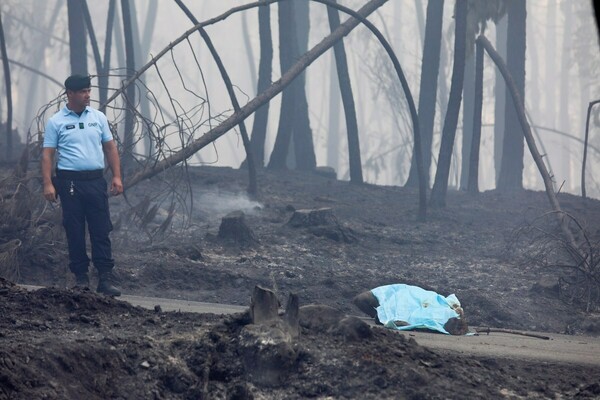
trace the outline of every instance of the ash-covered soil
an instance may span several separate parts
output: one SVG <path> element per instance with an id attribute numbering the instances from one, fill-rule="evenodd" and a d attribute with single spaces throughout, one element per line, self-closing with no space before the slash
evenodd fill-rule
<path id="1" fill-rule="evenodd" d="M 527 191 L 511 194 L 488 192 L 475 196 L 450 190 L 446 209 L 429 210 L 428 221 L 416 222 L 417 190 L 340 182 L 318 174 L 264 171 L 259 173 L 259 196 L 251 200 L 246 197 L 247 174 L 244 170 L 204 167 L 191 170 L 188 181 L 178 187 L 187 208 L 180 201 L 172 214 L 167 189 L 181 177 L 171 171 L 128 190 L 125 198 L 111 198 L 116 274 L 124 293 L 243 305 L 248 305 L 255 285 L 272 288 L 284 303 L 290 293 L 298 294 L 301 305 L 316 303 L 332 306 L 348 314 L 361 315 L 350 300 L 359 292 L 390 283 L 412 283 L 443 294 L 456 293 L 472 326 L 591 335 L 600 334 L 600 319 L 596 310 L 588 312 L 570 283 L 571 268 L 539 267 L 531 258 L 552 241 L 531 232 L 557 233 L 552 218 L 541 217 L 550 210 L 545 194 Z M 337 330 L 303 327 L 293 346 L 294 357 L 277 383 L 267 382 L 246 362 L 241 343 L 250 320 L 246 313 L 230 317 L 144 310 L 85 290 L 71 290 L 72 278 L 67 272 L 65 246 L 60 237 L 44 248 L 49 257 L 32 254 L 27 263 L 19 265 L 18 282 L 50 287 L 32 293 L 0 280 L 0 399 L 114 398 L 119 399 L 217 398 L 230 399 L 359 398 L 597 398 L 600 394 L 598 367 L 434 353 L 391 331 L 375 328 L 370 337 L 356 338 Z M 600 239 L 600 202 L 561 194 L 561 206 L 581 223 L 591 244 Z M 218 236 L 222 218 L 232 211 L 242 211 L 250 234 L 236 239 Z M 331 208 L 328 224 L 299 226 L 288 223 L 296 210 Z M 58 221 L 49 208 L 39 221 L 49 225 Z M 534 231 L 521 230 L 533 224 Z"/>

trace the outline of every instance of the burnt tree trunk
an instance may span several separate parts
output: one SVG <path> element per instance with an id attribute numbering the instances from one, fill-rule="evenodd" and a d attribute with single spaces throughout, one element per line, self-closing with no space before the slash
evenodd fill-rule
<path id="1" fill-rule="evenodd" d="M 423 60 L 421 66 L 421 76 L 418 109 L 419 123 L 422 146 L 421 150 L 422 154 L 424 175 L 426 182 L 426 187 L 430 186 L 430 172 L 432 149 L 433 128 L 434 128 L 438 78 L 440 61 L 440 56 L 442 37 L 442 25 L 444 0 L 429 0 L 427 7 L 424 48 L 423 53 Z M 413 155 L 409 177 L 405 186 L 414 187 L 418 185 L 419 180 L 416 162 L 416 158 L 413 150 Z"/>
<path id="2" fill-rule="evenodd" d="M 448 181 L 451 161 L 461 103 L 464 77 L 464 72 L 466 49 L 467 5 L 467 0 L 457 0 L 456 13 L 454 57 L 452 79 L 449 100 L 443 129 L 437 168 L 435 179 L 431 194 L 430 203 L 433 207 L 444 207 L 446 203 L 446 197 L 448 186 Z"/>
<path id="3" fill-rule="evenodd" d="M 291 141 L 295 125 L 297 101 L 301 83 L 300 79 L 296 78 L 283 90 L 281 104 L 281 108 L 277 133 L 275 142 L 268 166 L 270 169 L 284 169 L 287 165 L 287 160 Z M 278 2 L 279 28 L 280 58 L 280 66 L 282 74 L 288 71 L 298 53 L 298 43 L 296 33 L 296 27 L 293 2 L 289 1 Z"/>
<path id="4" fill-rule="evenodd" d="M 261 93 L 267 89 L 271 82 L 272 74 L 273 48 L 270 21 L 270 5 L 265 5 L 258 8 L 260 49 L 260 56 L 257 89 L 257 94 Z M 251 149 L 255 162 L 258 167 L 263 168 L 265 164 L 265 144 L 269 107 L 270 102 L 260 106 L 254 114 L 251 141 Z"/>
<path id="5" fill-rule="evenodd" d="M 9 161 L 15 158 L 13 154 L 13 147 L 12 126 L 13 112 L 12 89 L 10 71 L 9 62 L 4 31 L 2 23 L 2 19 L 0 14 L 0 52 L 2 56 L 3 68 L 5 80 L 5 84 L 7 107 L 7 113 L 6 130 L 5 134 L 6 138 L 6 161 Z"/>
<path id="6" fill-rule="evenodd" d="M 478 182 L 479 161 L 481 134 L 481 125 L 483 94 L 483 86 L 484 54 L 482 45 L 478 42 L 476 45 L 475 64 L 475 81 L 474 106 L 472 127 L 472 141 L 470 149 L 468 183 L 468 193 L 479 193 Z"/>
<path id="7" fill-rule="evenodd" d="M 500 72 L 496 70 L 495 74 L 494 101 L 494 157 L 495 179 L 496 187 L 498 181 L 501 167 L 502 153 L 502 146 L 504 134 L 506 95 L 506 86 Z M 501 20 L 496 23 L 496 49 L 502 58 L 506 58 L 507 38 L 507 18 L 505 15 Z"/>
<path id="8" fill-rule="evenodd" d="M 355 105 L 353 95 L 344 43 L 342 40 L 334 45 L 334 50 L 339 86 L 344 109 L 346 125 L 348 145 L 349 166 L 350 174 L 350 181 L 354 183 L 363 183 L 362 167 L 358 129 Z M 327 7 L 328 16 L 331 33 L 340 25 L 339 12 L 331 7 Z M 333 146 L 333 143 L 328 143 L 328 146 Z M 329 96 L 334 96 L 331 92 Z"/>
<path id="9" fill-rule="evenodd" d="M 460 175 L 458 181 L 459 190 L 467 190 L 468 186 L 470 169 L 469 169 L 471 149 L 473 138 L 473 127 L 475 103 L 476 67 L 476 61 L 474 56 L 475 48 L 467 49 L 467 54 L 465 62 L 465 69 L 463 90 L 462 113 L 462 131 L 460 169 Z"/>
<path id="10" fill-rule="evenodd" d="M 296 110 L 297 116 L 294 120 L 293 136 L 294 144 L 294 156 L 296 169 L 306 171 L 313 171 L 316 167 L 316 158 L 314 150 L 314 144 L 308 109 L 308 102 L 306 94 L 306 72 L 303 72 L 298 79 L 299 83 L 296 93 Z M 295 17 L 296 25 L 296 38 L 298 42 L 297 53 L 293 58 L 294 61 L 308 50 L 308 39 L 310 27 L 309 12 L 309 1 L 295 2 L 290 2 L 294 7 L 293 13 Z"/>
<path id="11" fill-rule="evenodd" d="M 68 16 L 69 46 L 69 51 L 71 74 L 88 74 L 87 55 L 87 47 L 85 22 L 81 0 L 67 0 Z"/>
<path id="12" fill-rule="evenodd" d="M 515 191 L 523 188 L 524 149 L 523 130 L 519 124 L 517 106 L 512 99 L 506 96 L 505 115 L 505 130 L 500 173 L 498 181 L 498 189 L 504 191 Z M 525 89 L 525 60 L 526 38 L 526 3 L 520 0 L 509 0 L 508 5 L 508 16 L 507 41 L 510 45 L 507 49 L 507 58 L 506 63 L 508 70 L 513 78 L 520 96 L 524 99 Z"/>
<path id="13" fill-rule="evenodd" d="M 88 5 L 86 0 L 82 0 L 80 4 L 87 31 L 89 36 L 95 63 L 96 69 L 98 75 L 102 69 L 102 59 L 100 53 L 99 48 L 94 29 L 91 16 L 90 15 Z"/>
<path id="14" fill-rule="evenodd" d="M 600 103 L 600 100 L 596 100 L 589 103 L 587 112 L 585 132 L 584 144 L 582 166 L 581 179 L 581 183 L 582 197 L 586 199 L 586 185 L 585 172 L 586 168 L 587 154 L 589 135 L 589 125 L 590 121 L 591 111 L 594 106 L 595 105 Z"/>
<path id="15" fill-rule="evenodd" d="M 102 68 L 98 73 L 99 97 L 99 101 L 101 105 L 105 104 L 107 98 L 109 82 L 109 77 L 108 72 L 110 69 L 110 63 L 114 25 L 116 10 L 116 0 L 110 0 L 109 5 L 106 26 L 103 61 Z M 100 110 L 104 111 L 104 107 Z"/>

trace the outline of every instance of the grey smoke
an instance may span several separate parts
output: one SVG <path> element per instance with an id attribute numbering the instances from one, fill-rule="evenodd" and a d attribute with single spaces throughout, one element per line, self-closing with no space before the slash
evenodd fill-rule
<path id="1" fill-rule="evenodd" d="M 200 190 L 195 192 L 194 207 L 194 214 L 199 214 L 208 219 L 219 219 L 233 211 L 242 211 L 246 214 L 251 214 L 262 208 L 262 204 L 256 201 L 249 199 L 245 193 L 237 193 L 217 191 L 202 191 Z"/>

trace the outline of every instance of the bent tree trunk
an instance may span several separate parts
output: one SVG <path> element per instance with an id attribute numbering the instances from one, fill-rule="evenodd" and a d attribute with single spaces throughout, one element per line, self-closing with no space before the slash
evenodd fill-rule
<path id="1" fill-rule="evenodd" d="M 320 3 L 336 8 L 352 16 L 339 27 L 335 32 L 328 36 L 299 59 L 290 70 L 264 92 L 251 101 L 238 112 L 226 119 L 223 123 L 207 132 L 203 137 L 197 139 L 184 148 L 164 159 L 156 162 L 153 166 L 141 169 L 125 187 L 129 187 L 189 158 L 199 150 L 224 134 L 241 120 L 246 118 L 260 106 L 282 91 L 284 87 L 292 81 L 309 65 L 361 22 L 370 29 L 384 47 L 394 66 L 407 100 L 413 125 L 413 131 L 419 177 L 419 209 L 417 218 L 423 221 L 426 217 L 426 189 L 423 174 L 418 118 L 413 98 L 405 76 L 398 60 L 389 44 L 378 29 L 365 18 L 388 0 L 372 0 L 364 6 L 357 12 L 326 0 L 312 0 Z M 196 26 L 187 31 L 160 52 L 141 68 L 128 80 L 108 99 L 107 103 L 112 101 L 154 64 L 177 45 L 188 38 L 197 29 L 220 21 L 237 12 L 243 11 L 264 4 L 261 2 L 257 2 L 233 8 L 221 15 Z M 278 0 L 264 0 L 268 2 L 275 2 Z"/>
<path id="2" fill-rule="evenodd" d="M 210 38 L 204 29 L 201 26 L 198 31 L 205 42 L 218 68 L 225 85 L 233 107 L 235 112 L 239 111 L 240 107 L 231 81 L 222 61 L 215 48 Z M 240 132 L 247 157 L 246 159 L 249 173 L 249 182 L 248 193 L 251 195 L 257 195 L 257 187 L 256 170 L 253 155 L 250 146 L 250 141 L 243 119 L 239 124 Z M 198 25 L 199 22 L 184 4 L 181 0 L 175 0 L 184 13 L 185 13 L 193 24 Z"/>
<path id="3" fill-rule="evenodd" d="M 551 177 L 538 150 L 529 124 L 526 117 L 523 99 L 514 80 L 509 71 L 508 68 L 500 56 L 495 50 L 487 38 L 481 36 L 477 39 L 477 43 L 482 45 L 490 57 L 497 66 L 505 81 L 516 111 L 517 117 L 519 122 L 532 157 L 543 179 L 547 196 L 552 208 L 556 213 L 559 223 L 567 241 L 574 250 L 578 248 L 572 233 L 568 227 L 567 221 L 558 201 L 553 185 Z"/>
<path id="4" fill-rule="evenodd" d="M 131 187 L 142 181 L 151 177 L 187 159 L 204 147 L 223 135 L 250 115 L 259 107 L 267 102 L 277 95 L 305 69 L 344 36 L 350 32 L 359 24 L 359 20 L 355 18 L 348 18 L 339 28 L 316 45 L 309 51 L 300 57 L 296 63 L 278 80 L 239 110 L 202 136 L 177 152 L 159 161 L 151 167 L 147 167 L 134 173 L 125 183 L 126 188 Z M 220 16 L 198 25 L 187 31 L 159 53 L 143 67 L 106 101 L 111 102 L 122 93 L 123 89 L 134 82 L 136 78 L 152 66 L 175 46 L 187 38 L 200 27 L 209 25 L 225 18 L 235 12 L 240 11 L 256 6 L 257 2 L 247 5 L 235 8 Z M 358 11 L 355 15 L 365 18 L 386 2 L 388 0 L 371 0 Z"/>
<path id="5" fill-rule="evenodd" d="M 327 0 L 312 0 L 338 9 L 356 18 L 368 27 L 381 43 L 392 62 L 405 95 L 408 105 L 413 126 L 413 131 L 415 154 L 419 179 L 419 207 L 417 219 L 422 221 L 426 219 L 426 213 L 427 209 L 426 200 L 426 185 L 424 177 L 423 164 L 421 149 L 422 148 L 418 117 L 413 97 L 409 86 L 398 59 L 390 45 L 378 29 L 365 18 L 356 12 L 346 7 L 338 5 Z"/>

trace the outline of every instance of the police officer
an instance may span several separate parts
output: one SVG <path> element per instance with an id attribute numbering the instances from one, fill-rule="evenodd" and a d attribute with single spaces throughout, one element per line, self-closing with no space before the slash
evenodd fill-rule
<path id="1" fill-rule="evenodd" d="M 69 267 L 76 279 L 76 285 L 80 287 L 89 287 L 88 269 L 90 260 L 86 250 L 86 222 L 90 238 L 92 262 L 97 270 L 99 278 L 97 292 L 112 296 L 120 296 L 120 291 L 114 285 L 112 273 L 114 265 L 109 234 L 112 229 L 109 211 L 107 185 L 103 175 L 105 164 L 105 156 L 112 173 L 110 191 L 112 195 L 120 195 L 123 191 L 118 151 L 109 128 L 107 118 L 102 112 L 90 107 L 91 80 L 90 76 L 77 74 L 68 77 L 65 82 L 67 105 L 49 119 L 45 128 L 41 165 L 42 171 L 44 197 L 49 201 L 54 202 L 60 198 L 69 252 Z M 55 177 L 51 176 L 55 153 L 58 157 Z"/>

